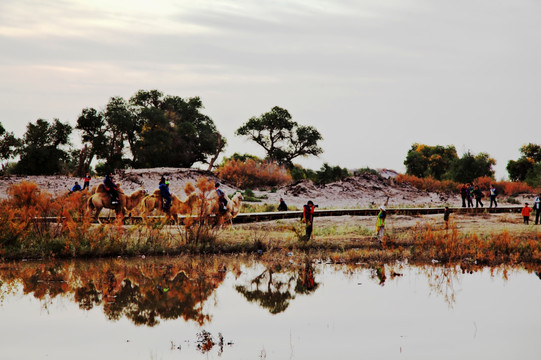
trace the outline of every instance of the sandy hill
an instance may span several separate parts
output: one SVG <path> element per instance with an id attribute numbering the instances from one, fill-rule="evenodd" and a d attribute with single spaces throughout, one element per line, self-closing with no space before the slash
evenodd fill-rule
<path id="1" fill-rule="evenodd" d="M 385 177 L 367 174 L 363 174 L 348 178 L 344 180 L 324 185 L 316 185 L 309 181 L 299 181 L 279 188 L 274 191 L 253 189 L 256 195 L 266 195 L 265 203 L 277 203 L 282 196 L 288 205 L 300 207 L 310 199 L 322 207 L 331 208 L 346 208 L 378 206 L 388 200 L 388 206 L 417 206 L 421 205 L 440 206 L 445 204 L 456 205 L 460 204 L 459 196 L 440 193 L 422 191 L 408 185 L 395 183 L 392 176 Z M 199 177 L 206 176 L 221 183 L 223 189 L 227 194 L 231 194 L 238 190 L 235 186 L 224 181 L 219 180 L 210 172 L 194 169 L 170 168 L 153 168 L 149 169 L 133 169 L 120 171 L 116 175 L 116 180 L 127 193 L 143 188 L 150 192 L 158 188 L 158 184 L 161 176 L 165 176 L 171 183 L 170 190 L 181 198 L 185 197 L 183 189 L 187 182 L 195 183 Z M 0 178 L 0 197 L 6 198 L 8 185 L 24 181 L 30 181 L 35 183 L 42 189 L 56 195 L 67 192 L 77 180 L 82 184 L 82 179 L 66 176 L 11 176 Z M 91 186 L 97 185 L 103 180 L 99 177 L 91 179 Z"/>

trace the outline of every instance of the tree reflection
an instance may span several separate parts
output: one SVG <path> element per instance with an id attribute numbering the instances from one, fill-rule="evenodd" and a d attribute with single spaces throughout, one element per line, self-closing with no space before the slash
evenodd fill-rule
<path id="1" fill-rule="evenodd" d="M 222 265 L 216 262 L 197 259 L 184 258 L 180 260 L 171 261 L 161 260 L 72 262 L 52 262 L 45 264 L 19 264 L 12 266 L 6 266 L 0 269 L 0 278 L 3 285 L 1 290 L 12 288 L 17 283 L 22 285 L 23 292 L 41 300 L 45 304 L 52 299 L 61 295 L 72 298 L 82 310 L 90 310 L 97 306 L 102 306 L 105 314 L 111 320 L 118 320 L 125 317 L 137 325 L 155 326 L 162 319 L 176 319 L 181 318 L 187 321 L 193 321 L 201 325 L 209 320 L 210 316 L 203 312 L 203 304 L 223 281 L 225 277 Z"/>
<path id="2" fill-rule="evenodd" d="M 303 267 L 291 269 L 283 269 L 280 265 L 269 266 L 261 273 L 251 280 L 248 285 L 238 285 L 234 288 L 250 302 L 255 302 L 273 314 L 281 313 L 287 309 L 291 300 L 294 299 L 296 294 L 308 294 L 315 291 L 318 286 L 314 277 L 314 268 L 310 259 L 305 259 Z"/>

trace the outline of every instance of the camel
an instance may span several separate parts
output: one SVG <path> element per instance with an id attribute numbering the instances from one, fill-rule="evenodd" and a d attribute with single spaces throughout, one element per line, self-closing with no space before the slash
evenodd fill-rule
<path id="1" fill-rule="evenodd" d="M 218 220 L 217 222 L 218 224 L 228 222 L 232 223 L 232 219 L 236 217 L 240 211 L 242 205 L 243 195 L 239 192 L 235 193 L 231 199 L 226 198 L 227 202 L 226 206 L 227 210 L 224 212 L 219 211 L 219 205 L 218 196 L 216 192 L 212 192 L 208 199 L 207 210 L 207 214 L 216 216 Z"/>
<path id="2" fill-rule="evenodd" d="M 105 189 L 104 185 L 100 184 L 93 195 L 89 197 L 87 204 L 88 208 L 95 218 L 99 220 L 99 214 L 103 208 L 111 209 L 115 210 L 116 216 L 124 216 L 126 210 L 130 211 L 137 206 L 146 195 L 146 191 L 143 189 L 138 190 L 129 195 L 126 195 L 119 189 L 119 204 L 115 205 L 111 205 L 111 198 Z"/>
<path id="3" fill-rule="evenodd" d="M 199 196 L 195 193 L 191 193 L 184 201 L 180 200 L 175 194 L 171 194 L 172 201 L 171 208 L 168 212 L 164 212 L 162 207 L 163 205 L 162 198 L 159 190 L 155 190 L 153 193 L 145 197 L 141 203 L 142 213 L 143 219 L 148 216 L 155 210 L 166 214 L 166 219 L 172 219 L 176 222 L 178 214 L 193 214 L 199 206 L 200 202 Z"/>

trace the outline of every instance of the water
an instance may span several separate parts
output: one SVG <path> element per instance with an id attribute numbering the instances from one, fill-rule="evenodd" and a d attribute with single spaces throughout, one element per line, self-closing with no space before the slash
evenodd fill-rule
<path id="1" fill-rule="evenodd" d="M 0 269 L 0 320 L 2 331 L 0 338 L 0 359 L 354 359 L 541 359 L 541 281 L 535 272 L 517 268 L 499 269 L 479 268 L 472 271 L 434 266 L 385 265 L 384 271 L 361 266 L 310 265 L 305 259 L 292 257 L 291 262 L 281 266 L 240 257 L 176 258 L 35 263 L 3 264 Z M 209 333 L 216 345 L 199 343 L 203 329 Z"/>

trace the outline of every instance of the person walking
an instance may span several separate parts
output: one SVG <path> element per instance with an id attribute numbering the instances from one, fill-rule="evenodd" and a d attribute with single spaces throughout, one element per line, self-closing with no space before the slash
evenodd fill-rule
<path id="1" fill-rule="evenodd" d="M 380 210 L 377 216 L 376 227 L 376 231 L 378 239 L 381 242 L 383 240 L 386 217 L 386 212 L 385 205 L 381 205 L 379 209 Z"/>
<path id="2" fill-rule="evenodd" d="M 303 222 L 305 223 L 306 231 L 305 237 L 304 240 L 306 241 L 310 240 L 312 234 L 313 226 L 313 218 L 315 210 L 315 208 L 319 206 L 314 204 L 311 200 L 309 200 L 306 205 L 303 206 Z"/>
<path id="3" fill-rule="evenodd" d="M 467 192 L 467 188 L 466 184 L 463 184 L 461 188 L 460 187 L 460 191 L 462 202 L 462 207 L 466 207 Z"/>
<path id="4" fill-rule="evenodd" d="M 494 207 L 497 208 L 497 203 L 496 199 L 497 195 L 497 191 L 495 187 L 491 183 L 490 188 L 490 206 L 489 206 L 491 209 L 494 203 Z"/>
<path id="5" fill-rule="evenodd" d="M 467 196 L 468 208 L 473 207 L 473 193 L 474 189 L 473 185 L 469 183 L 467 187 Z"/>
<path id="6" fill-rule="evenodd" d="M 525 203 L 525 205 L 522 209 L 521 213 L 523 217 L 523 220 L 524 224 L 528 225 L 529 223 L 529 217 L 532 211 L 532 208 L 528 207 L 528 203 Z"/>
<path id="7" fill-rule="evenodd" d="M 478 208 L 479 206 L 483 207 L 483 204 L 481 200 L 484 196 L 483 192 L 479 189 L 479 186 L 475 186 L 475 191 L 474 189 L 473 193 L 475 197 L 476 203 L 475 207 Z"/>
<path id="8" fill-rule="evenodd" d="M 535 221 L 535 225 L 537 225 L 541 223 L 540 219 L 541 215 L 541 193 L 535 198 L 533 207 L 536 211 Z"/>

